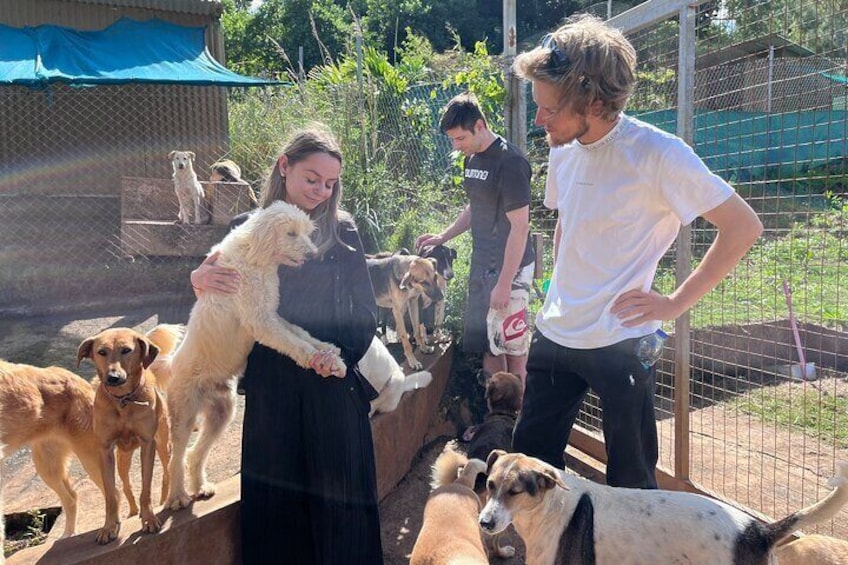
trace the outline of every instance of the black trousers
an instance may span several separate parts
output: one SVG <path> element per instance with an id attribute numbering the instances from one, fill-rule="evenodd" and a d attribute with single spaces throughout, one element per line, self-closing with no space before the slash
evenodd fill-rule
<path id="1" fill-rule="evenodd" d="M 284 563 L 288 565 L 381 565 L 382 557 L 374 456 L 367 398 L 355 374 L 350 370 L 344 379 L 320 377 L 313 372 L 300 369 L 291 360 L 258 345 L 250 356 L 249 375 L 245 378 L 246 402 L 243 429 L 241 499 L 242 551 L 244 564 Z"/>
<path id="2" fill-rule="evenodd" d="M 607 483 L 612 486 L 640 488 L 657 488 L 655 472 L 658 455 L 657 432 L 653 401 L 655 386 L 655 367 L 645 369 L 636 357 L 635 349 L 638 339 L 629 339 L 606 347 L 594 349 L 573 349 L 558 345 L 536 331 L 532 339 L 527 365 L 526 387 L 522 409 L 513 434 L 513 450 L 541 459 L 558 468 L 564 467 L 564 452 L 574 422 L 589 387 L 599 396 L 603 412 L 603 431 L 608 459 L 607 470 Z"/>

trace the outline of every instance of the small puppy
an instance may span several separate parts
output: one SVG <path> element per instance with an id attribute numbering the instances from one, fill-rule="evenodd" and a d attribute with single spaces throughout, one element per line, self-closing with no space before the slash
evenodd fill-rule
<path id="1" fill-rule="evenodd" d="M 848 565 L 848 541 L 822 535 L 813 534 L 802 537 L 775 549 L 776 565 Z"/>
<path id="2" fill-rule="evenodd" d="M 174 188 L 179 204 L 178 222 L 184 224 L 206 224 L 210 222 L 211 216 L 205 202 L 205 194 L 193 167 L 193 161 L 196 153 L 189 151 L 170 151 L 169 156 L 172 163 Z"/>
<path id="3" fill-rule="evenodd" d="M 478 519 L 483 529 L 492 533 L 501 532 L 512 522 L 527 546 L 526 563 L 534 565 L 549 565 L 565 563 L 615 563 L 620 564 L 663 563 L 767 565 L 776 544 L 794 531 L 831 517 L 848 501 L 848 463 L 838 463 L 839 473 L 830 483 L 836 489 L 821 501 L 772 523 L 762 523 L 738 509 L 718 500 L 687 492 L 609 487 L 567 474 L 538 459 L 497 450 L 488 457 L 487 491 L 489 498 Z"/>
<path id="4" fill-rule="evenodd" d="M 137 447 L 141 446 L 142 483 L 140 510 L 143 533 L 155 533 L 162 527 L 151 506 L 151 486 L 155 454 L 157 450 L 165 471 L 163 478 L 163 500 L 168 488 L 168 467 L 170 456 L 168 416 L 164 399 L 157 385 L 156 375 L 149 368 L 161 350 L 147 337 L 127 328 L 113 328 L 86 339 L 80 344 L 77 356 L 78 362 L 87 357 L 96 367 L 98 380 L 94 404 L 93 421 L 94 435 L 100 446 L 100 459 L 106 510 L 105 524 L 95 537 L 98 543 L 105 544 L 115 539 L 120 529 L 118 510 L 119 500 L 115 482 L 115 446 L 118 446 L 118 468 L 131 516 L 139 512 L 129 479 L 129 471 L 132 454 Z"/>
<path id="5" fill-rule="evenodd" d="M 487 402 L 488 412 L 484 417 L 484 421 L 473 429 L 473 436 L 468 444 L 467 451 L 469 457 L 485 460 L 493 450 L 498 449 L 507 451 L 511 449 L 512 434 L 518 413 L 521 409 L 523 394 L 523 386 L 520 379 L 514 374 L 507 372 L 497 372 L 489 378 L 486 385 L 485 398 Z"/>
<path id="6" fill-rule="evenodd" d="M 448 447 L 433 464 L 431 485 L 433 489 L 425 505 L 423 523 L 411 554 L 410 565 L 445 565 L 454 564 L 475 565 L 488 565 L 489 561 L 477 519 L 481 504 L 474 490 L 479 475 L 485 471 L 485 462 L 478 460 L 469 460 L 463 455 Z"/>
<path id="7" fill-rule="evenodd" d="M 371 402 L 369 418 L 376 413 L 390 412 L 396 409 L 404 392 L 420 389 L 428 386 L 432 380 L 432 374 L 427 371 L 420 371 L 406 375 L 402 368 L 379 338 L 375 336 L 365 354 L 357 365 L 361 373 L 378 392 L 379 396 Z"/>

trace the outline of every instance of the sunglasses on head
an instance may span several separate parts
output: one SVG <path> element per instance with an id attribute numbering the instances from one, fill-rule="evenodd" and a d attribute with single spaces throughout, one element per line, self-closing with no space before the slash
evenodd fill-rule
<path id="1" fill-rule="evenodd" d="M 550 50 L 551 53 L 548 59 L 547 68 L 549 71 L 553 71 L 563 75 L 567 74 L 571 66 L 571 62 L 564 50 L 560 48 L 552 33 L 547 33 L 541 40 L 539 44 L 540 47 Z M 591 81 L 585 75 L 578 78 L 580 87 L 587 89 Z"/>
<path id="2" fill-rule="evenodd" d="M 570 66 L 570 61 L 567 55 L 559 46 L 555 40 L 553 33 L 547 33 L 541 40 L 539 44 L 540 47 L 550 50 L 551 53 L 547 65 L 550 70 L 556 70 L 563 71 Z"/>

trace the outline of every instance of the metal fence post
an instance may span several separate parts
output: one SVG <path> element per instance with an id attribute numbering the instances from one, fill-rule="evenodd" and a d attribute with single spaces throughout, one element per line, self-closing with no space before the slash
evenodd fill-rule
<path id="1" fill-rule="evenodd" d="M 690 328 L 690 315 L 688 310 L 675 320 L 674 415 L 675 419 L 674 446 L 674 468 L 675 477 L 684 481 L 689 481 L 690 444 L 689 439 L 689 412 L 691 339 Z M 694 119 L 693 107 L 694 95 L 696 6 L 690 5 L 679 9 L 679 45 L 677 97 L 677 134 L 689 145 L 693 145 Z M 681 227 L 677 240 L 675 264 L 676 286 L 680 286 L 691 273 L 692 250 L 691 245 L 691 225 Z"/>

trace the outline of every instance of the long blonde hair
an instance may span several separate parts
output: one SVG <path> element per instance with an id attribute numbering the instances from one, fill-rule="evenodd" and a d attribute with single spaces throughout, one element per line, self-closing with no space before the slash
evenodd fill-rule
<path id="1" fill-rule="evenodd" d="M 286 155 L 289 165 L 293 165 L 316 153 L 325 153 L 343 163 L 341 149 L 333 134 L 319 124 L 305 129 L 298 130 L 287 142 L 280 155 Z M 318 249 L 319 258 L 337 242 L 342 243 L 338 234 L 339 216 L 339 205 L 342 195 L 341 179 L 334 184 L 331 196 L 308 214 L 317 226 L 312 238 Z M 279 169 L 279 156 L 271 168 L 260 194 L 260 207 L 265 208 L 275 201 L 286 200 L 286 181 Z"/>

